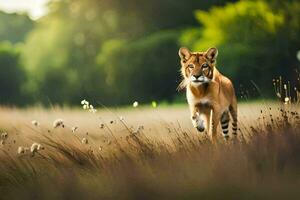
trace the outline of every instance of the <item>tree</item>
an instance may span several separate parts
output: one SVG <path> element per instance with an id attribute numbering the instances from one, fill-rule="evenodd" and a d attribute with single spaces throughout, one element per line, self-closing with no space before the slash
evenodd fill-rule
<path id="1" fill-rule="evenodd" d="M 1 70 L 0 77 L 0 104 L 11 105 L 17 104 L 18 105 L 23 105 L 27 103 L 22 94 L 22 87 L 25 81 L 25 73 L 19 61 L 20 53 L 18 48 L 13 47 L 9 42 L 0 43 L 0 72 Z"/>
<path id="2" fill-rule="evenodd" d="M 34 29 L 27 37 L 22 53 L 22 59 L 29 75 L 26 90 L 36 101 L 40 101 L 45 104 L 52 103 L 62 103 L 78 104 L 82 98 L 88 98 L 92 101 L 99 101 L 107 105 L 114 103 L 129 103 L 129 98 L 141 98 L 145 101 L 150 101 L 154 98 L 160 99 L 164 98 L 171 99 L 176 87 L 176 77 L 178 77 L 177 48 L 177 40 L 175 36 L 178 29 L 196 24 L 193 14 L 195 8 L 207 8 L 215 3 L 219 5 L 224 4 L 224 0 L 198 1 L 191 0 L 185 1 L 158 0 L 141 2 L 136 0 L 123 1 L 119 0 L 104 1 L 94 0 L 87 1 L 81 0 L 50 1 L 49 8 L 49 14 L 38 21 Z M 116 82 L 109 83 L 107 76 L 125 80 L 121 84 L 122 91 L 118 88 Z M 121 51 L 115 48 L 109 48 L 109 41 L 123 41 L 124 45 L 119 47 Z M 117 74 L 113 76 L 108 71 L 123 71 L 124 75 Z M 119 55 L 120 61 L 114 59 L 113 54 Z M 143 81 L 148 78 L 149 73 L 153 77 L 147 82 Z M 102 62 L 96 61 L 100 55 Z M 159 58 L 158 51 L 164 56 Z M 169 33 L 167 29 L 175 29 Z M 137 84 L 140 88 L 135 92 Z M 107 66 L 113 66 L 109 70 Z M 164 73 L 164 77 L 159 76 Z M 164 84 L 161 83 L 164 78 Z"/>
<path id="3" fill-rule="evenodd" d="M 202 28 L 199 28 L 197 34 L 202 36 L 196 39 L 192 31 L 187 31 L 182 38 L 182 43 L 189 45 L 196 51 L 205 50 L 212 46 L 218 47 L 219 51 L 218 68 L 226 75 L 233 79 L 236 84 L 251 85 L 252 79 L 262 90 L 262 95 L 264 96 L 273 94 L 272 83 L 272 79 L 280 75 L 285 75 L 285 77 L 290 79 L 294 71 L 292 70 L 295 66 L 296 54 L 300 39 L 295 36 L 300 34 L 299 23 L 300 3 L 287 3 L 286 8 L 282 8 L 278 10 L 273 9 L 270 4 L 260 1 L 239 1 L 241 2 L 227 4 L 225 7 L 215 7 L 208 11 L 196 11 L 196 17 L 201 24 Z"/>
<path id="4" fill-rule="evenodd" d="M 34 26 L 34 22 L 26 15 L 14 14 L 8 14 L 0 11 L 0 40 L 3 41 L 9 41 L 13 43 L 23 42 L 27 34 L 32 30 Z"/>
<path id="5" fill-rule="evenodd" d="M 171 100 L 176 92 L 179 76 L 179 64 L 177 54 L 179 47 L 177 43 L 179 32 L 177 31 L 161 31 L 136 41 L 127 42 L 123 40 L 113 40 L 106 42 L 98 56 L 98 64 L 104 67 L 106 82 L 111 92 L 110 95 L 113 102 L 119 104 L 130 103 L 135 100 L 146 102 L 153 100 Z"/>

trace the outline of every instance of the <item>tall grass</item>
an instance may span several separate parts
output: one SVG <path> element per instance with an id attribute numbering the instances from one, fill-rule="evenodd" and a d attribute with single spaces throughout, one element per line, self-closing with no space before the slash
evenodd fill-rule
<path id="1" fill-rule="evenodd" d="M 14 147 L 15 139 L 10 136 L 23 131 L 16 128 L 10 130 L 9 134 L 1 148 L 0 163 L 0 199 L 295 199 L 300 198 L 300 121 L 298 111 L 291 107 L 278 107 L 277 110 L 267 107 L 261 111 L 260 119 L 255 119 L 252 124 L 240 120 L 240 130 L 237 138 L 232 137 L 230 141 L 226 142 L 220 139 L 217 144 L 211 144 L 210 140 L 204 135 L 192 133 L 179 125 L 163 123 L 156 130 L 169 136 L 168 141 L 148 136 L 144 127 L 132 128 L 123 120 L 116 119 L 117 123 L 124 128 L 121 135 L 111 128 L 112 124 L 102 124 L 100 128 L 108 134 L 104 137 L 91 136 L 89 132 L 82 135 L 73 133 L 65 127 L 60 127 L 53 129 L 42 127 L 30 127 L 36 134 L 33 139 L 46 148 L 33 153 L 29 152 L 17 154 Z M 82 142 L 82 137 L 87 137 L 87 144 Z"/>

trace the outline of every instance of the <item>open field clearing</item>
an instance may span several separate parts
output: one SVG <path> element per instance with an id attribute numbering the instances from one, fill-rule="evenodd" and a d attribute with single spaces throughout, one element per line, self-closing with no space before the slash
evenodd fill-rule
<path id="1" fill-rule="evenodd" d="M 37 108 L 25 109 L 21 110 L 17 109 L 1 108 L 0 113 L 1 145 L 0 185 L 1 199 L 141 199 L 221 199 L 225 198 L 236 199 L 286 199 L 300 197 L 299 187 L 300 181 L 300 132 L 299 105 L 282 105 L 274 103 L 249 103 L 239 105 L 239 134 L 237 138 L 232 137 L 226 143 L 221 136 L 218 143 L 212 144 L 206 135 L 199 133 L 192 127 L 187 106 L 176 106 L 152 108 L 145 107 L 114 109 L 102 109 L 95 113 L 91 113 L 85 110 L 79 110 L 53 108 L 48 110 Z"/>
<path id="2" fill-rule="evenodd" d="M 300 198 L 300 0 L 281 1 L 277 0 L 122 0 L 0 0 L 0 200 L 193 200 L 291 200 Z"/>
<path id="3" fill-rule="evenodd" d="M 91 113 L 82 109 L 58 108 L 47 109 L 39 108 L 20 109 L 0 108 L 0 128 L 14 132 L 14 130 L 18 130 L 20 137 L 27 137 L 29 133 L 32 136 L 36 136 L 38 132 L 48 131 L 53 129 L 53 122 L 57 119 L 62 119 L 66 128 L 62 130 L 66 133 L 71 132 L 71 127 L 78 127 L 76 134 L 80 135 L 88 133 L 93 136 L 107 135 L 107 130 L 101 128 L 102 123 L 119 136 L 126 135 L 127 129 L 120 121 L 120 118 L 129 128 L 134 129 L 143 126 L 149 137 L 168 137 L 170 135 L 164 130 L 169 126 L 180 128 L 193 134 L 199 134 L 192 126 L 190 119 L 190 114 L 187 105 L 178 105 L 180 106 L 161 107 L 155 108 L 149 107 L 127 108 L 104 108 L 95 113 Z M 258 118 L 262 115 L 261 110 L 266 114 L 278 114 L 279 104 L 267 102 L 259 105 L 256 103 L 242 103 L 239 107 L 239 118 L 243 124 L 256 124 Z M 32 124 L 32 121 L 37 121 L 40 126 L 37 127 Z"/>

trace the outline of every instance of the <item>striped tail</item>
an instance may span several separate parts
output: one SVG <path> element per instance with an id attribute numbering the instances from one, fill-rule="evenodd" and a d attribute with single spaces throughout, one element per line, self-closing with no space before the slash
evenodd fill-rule
<path id="1" fill-rule="evenodd" d="M 225 137 L 226 140 L 229 136 L 228 135 L 228 129 L 230 118 L 229 119 L 229 114 L 228 112 L 224 112 L 221 117 L 221 124 L 223 132 L 223 136 Z"/>
<path id="2" fill-rule="evenodd" d="M 237 135 L 238 124 L 237 121 L 237 108 L 232 106 L 230 106 L 229 109 L 230 113 L 232 117 L 232 132 L 233 130 L 232 134 L 234 135 Z"/>
<path id="3" fill-rule="evenodd" d="M 232 124 L 232 132 L 233 130 L 232 134 L 234 135 L 237 135 L 237 121 L 233 121 Z"/>

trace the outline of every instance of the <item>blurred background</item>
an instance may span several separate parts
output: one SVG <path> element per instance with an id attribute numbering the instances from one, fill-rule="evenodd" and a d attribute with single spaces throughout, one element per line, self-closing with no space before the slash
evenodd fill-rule
<path id="1" fill-rule="evenodd" d="M 184 92 L 178 93 L 176 88 L 180 81 L 178 50 L 181 45 L 196 51 L 203 51 L 212 46 L 219 48 L 218 69 L 233 80 L 239 97 L 245 95 L 252 98 L 275 98 L 273 80 L 281 75 L 283 80 L 289 80 L 292 91 L 300 90 L 296 88 L 300 59 L 300 0 L 228 1 L 220 0 L 81 0 L 0 0 L 0 105 L 23 106 L 41 104 L 45 106 L 54 105 L 78 105 L 82 99 L 87 98 L 92 102 L 96 102 L 111 106 L 131 104 L 134 100 L 145 104 L 153 101 L 174 103 L 184 101 Z"/>

